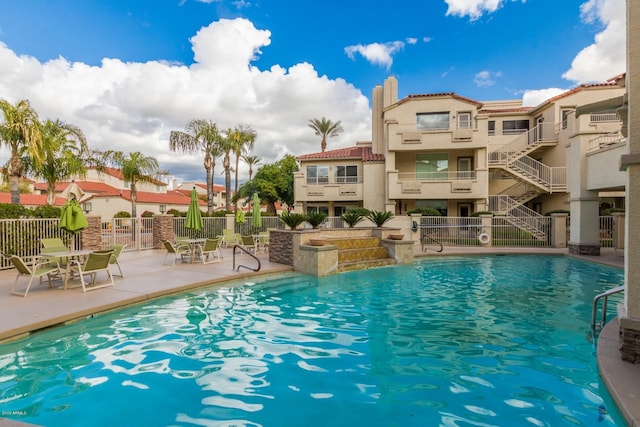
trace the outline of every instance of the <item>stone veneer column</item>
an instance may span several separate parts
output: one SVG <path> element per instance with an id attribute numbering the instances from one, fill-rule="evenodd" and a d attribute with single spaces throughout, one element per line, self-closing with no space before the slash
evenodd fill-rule
<path id="1" fill-rule="evenodd" d="M 629 154 L 622 156 L 620 167 L 627 170 L 626 197 L 626 233 L 625 241 L 636 243 L 625 245 L 625 281 L 624 306 L 618 308 L 619 313 L 618 317 L 621 341 L 620 351 L 622 359 L 634 363 L 640 363 L 640 244 L 637 244 L 640 240 L 640 2 L 633 0 L 627 0 L 627 68 L 626 81 L 628 108 L 628 140 Z"/>
<path id="2" fill-rule="evenodd" d="M 173 224 L 173 215 L 167 215 L 153 215 L 153 247 L 157 249 L 159 248 L 163 248 L 162 240 L 166 240 L 173 241 L 175 238 L 175 234 Z"/>
<path id="3" fill-rule="evenodd" d="M 81 231 L 81 248 L 87 250 L 100 250 L 102 247 L 101 224 L 101 216 L 95 215 L 86 215 L 88 227 Z"/>

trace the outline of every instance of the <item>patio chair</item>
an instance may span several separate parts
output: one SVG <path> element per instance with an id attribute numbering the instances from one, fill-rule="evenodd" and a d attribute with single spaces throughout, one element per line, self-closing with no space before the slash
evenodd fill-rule
<path id="1" fill-rule="evenodd" d="M 257 240 L 251 235 L 245 236 L 240 235 L 241 241 L 240 245 L 244 248 L 249 252 L 253 251 L 254 254 L 257 254 L 258 244 Z"/>
<path id="2" fill-rule="evenodd" d="M 167 240 L 163 240 L 162 242 L 164 246 L 167 251 L 165 258 L 165 264 L 168 257 L 171 256 L 172 258 L 172 265 L 176 265 L 175 264 L 176 259 L 181 259 L 181 262 L 185 262 L 185 258 L 190 258 L 191 253 L 191 249 L 189 245 L 183 243 L 175 245 Z"/>
<path id="3" fill-rule="evenodd" d="M 65 252 L 69 251 L 69 249 L 60 238 L 45 238 L 41 239 L 42 245 L 41 254 L 46 257 L 46 253 L 61 252 Z M 48 257 L 46 258 L 56 262 L 61 266 L 66 266 L 68 262 L 67 257 Z"/>
<path id="4" fill-rule="evenodd" d="M 118 275 L 114 274 L 112 270 L 112 275 L 117 276 L 123 278 L 124 276 L 118 259 L 123 250 L 127 245 L 125 244 L 114 244 L 111 249 L 105 250 L 93 251 L 100 253 L 110 251 L 114 251 L 110 259 L 110 267 L 117 266 L 118 270 L 120 274 Z"/>
<path id="5" fill-rule="evenodd" d="M 264 252 L 267 252 L 269 247 L 269 239 L 270 235 L 269 232 L 261 232 L 260 234 L 259 232 L 259 237 L 260 241 L 259 242 L 261 247 Z"/>
<path id="6" fill-rule="evenodd" d="M 215 239 L 208 238 L 203 245 L 198 245 L 196 250 L 201 259 L 204 264 L 216 262 L 221 262 L 222 256 L 219 246 L 219 239 L 215 238 Z M 211 256 L 211 261 L 208 260 Z"/>
<path id="7" fill-rule="evenodd" d="M 11 290 L 11 294 L 26 297 L 35 278 L 39 278 L 39 283 L 42 285 L 43 277 L 47 275 L 47 280 L 50 288 L 53 288 L 53 279 L 61 277 L 60 267 L 58 263 L 39 256 L 29 257 L 22 257 L 15 255 L 7 256 L 3 255 L 3 257 L 9 259 L 12 263 L 17 271 L 17 275 Z M 21 277 L 28 277 L 29 280 L 23 293 L 16 291 L 16 288 Z"/>
<path id="8" fill-rule="evenodd" d="M 110 286 L 115 286 L 112 274 L 110 268 L 110 261 L 114 251 L 110 249 L 109 251 L 97 252 L 91 252 L 82 262 L 78 260 L 71 260 L 71 271 L 78 274 L 80 278 L 83 291 L 98 289 Z M 96 277 L 99 272 L 106 272 L 110 281 L 102 284 L 96 284 Z M 91 280 L 88 284 L 91 286 L 87 287 L 84 276 L 91 276 Z"/>
<path id="9" fill-rule="evenodd" d="M 233 230 L 229 229 L 223 229 L 223 234 L 217 237 L 221 239 L 220 242 L 220 246 L 229 247 L 229 245 L 240 243 L 237 240 L 236 235 Z"/>

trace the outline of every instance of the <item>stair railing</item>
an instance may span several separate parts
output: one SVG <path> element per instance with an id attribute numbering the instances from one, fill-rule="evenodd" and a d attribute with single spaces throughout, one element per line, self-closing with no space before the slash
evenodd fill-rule
<path id="1" fill-rule="evenodd" d="M 240 268 L 244 268 L 256 272 L 261 269 L 261 263 L 258 257 L 251 253 L 245 248 L 239 245 L 234 245 L 233 250 L 233 262 L 232 269 L 236 271 L 240 271 Z M 247 254 L 254 259 L 258 263 L 257 268 L 252 268 L 241 264 L 236 267 L 236 250 L 239 250 Z"/>

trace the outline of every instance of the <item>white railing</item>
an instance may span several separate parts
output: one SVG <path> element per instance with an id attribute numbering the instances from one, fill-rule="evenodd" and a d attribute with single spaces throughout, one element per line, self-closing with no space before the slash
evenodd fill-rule
<path id="1" fill-rule="evenodd" d="M 541 215 L 508 196 L 504 195 L 497 195 L 493 196 L 489 196 L 489 210 L 492 212 L 505 215 L 512 224 L 521 229 L 529 232 L 536 238 L 546 237 L 544 216 Z"/>
<path id="2" fill-rule="evenodd" d="M 542 185 L 550 192 L 566 190 L 566 167 L 550 167 L 536 160 L 529 156 L 523 156 L 507 163 L 507 168 L 513 171 L 517 172 L 535 182 Z"/>
<path id="3" fill-rule="evenodd" d="M 590 118 L 590 122 L 592 123 L 596 123 L 615 122 L 620 120 L 617 113 L 591 113 Z"/>
<path id="4" fill-rule="evenodd" d="M 589 141 L 589 145 L 588 150 L 591 151 L 597 150 L 602 147 L 620 143 L 626 143 L 626 138 L 619 132 L 612 132 L 592 139 Z"/>
<path id="5" fill-rule="evenodd" d="M 476 171 L 444 171 L 442 172 L 404 172 L 398 173 L 398 181 L 446 181 L 467 180 L 476 179 Z"/>
<path id="6" fill-rule="evenodd" d="M 348 176 L 346 177 L 306 177 L 306 184 L 311 185 L 318 185 L 341 184 L 349 184 L 362 183 L 362 176 Z"/>
<path id="7" fill-rule="evenodd" d="M 114 219 L 102 222 L 102 239 L 101 243 L 103 249 L 107 249 L 116 244 L 126 245 L 124 249 L 126 251 L 149 249 L 153 249 L 153 218 L 112 218 Z"/>
<path id="8" fill-rule="evenodd" d="M 541 143 L 546 142 L 551 142 L 557 140 L 556 132 L 554 123 L 540 123 L 533 128 L 520 134 L 507 144 L 500 147 L 492 152 L 497 154 L 489 156 L 490 162 L 505 162 L 514 157 L 518 157 L 534 148 Z"/>

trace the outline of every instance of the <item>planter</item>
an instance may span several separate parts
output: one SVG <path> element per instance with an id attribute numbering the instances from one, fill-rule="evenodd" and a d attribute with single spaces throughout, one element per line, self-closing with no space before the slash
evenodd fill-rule
<path id="1" fill-rule="evenodd" d="M 390 234 L 389 237 L 389 239 L 394 240 L 402 240 L 404 238 L 404 234 Z"/>
<path id="2" fill-rule="evenodd" d="M 312 246 L 323 246 L 327 244 L 327 240 L 324 238 L 310 238 L 309 240 L 309 244 Z"/>

